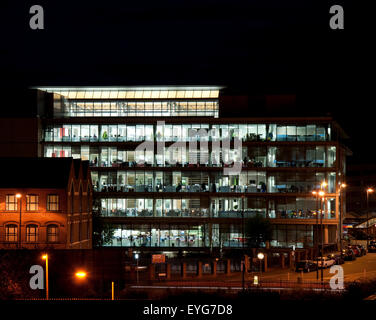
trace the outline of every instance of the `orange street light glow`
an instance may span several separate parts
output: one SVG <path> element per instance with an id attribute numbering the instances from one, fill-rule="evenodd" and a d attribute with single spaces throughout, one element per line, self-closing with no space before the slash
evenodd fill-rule
<path id="1" fill-rule="evenodd" d="M 324 196 L 325 194 L 325 192 L 324 191 L 320 191 L 319 194 L 319 196 Z"/>
<path id="2" fill-rule="evenodd" d="M 23 196 L 21 194 L 17 193 L 16 196 L 16 198 L 21 198 Z"/>
<path id="3" fill-rule="evenodd" d="M 327 185 L 327 184 L 324 180 L 321 185 L 322 187 L 326 187 Z"/>
<path id="4" fill-rule="evenodd" d="M 42 259 L 45 260 L 47 259 L 48 255 L 46 254 L 42 256 Z"/>
<path id="5" fill-rule="evenodd" d="M 371 193 L 375 191 L 373 190 L 375 189 L 369 188 L 367 189 L 367 193 Z"/>
<path id="6" fill-rule="evenodd" d="M 82 278 L 86 277 L 86 272 L 80 271 L 75 274 L 77 276 L 75 277 Z"/>
<path id="7" fill-rule="evenodd" d="M 318 193 L 316 191 L 312 191 L 312 194 L 315 195 Z"/>

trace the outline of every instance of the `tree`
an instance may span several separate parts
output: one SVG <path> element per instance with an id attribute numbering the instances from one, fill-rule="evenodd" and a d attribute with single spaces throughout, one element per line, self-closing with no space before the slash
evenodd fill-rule
<path id="1" fill-rule="evenodd" d="M 114 228 L 112 224 L 103 222 L 103 218 L 100 213 L 98 201 L 94 201 L 92 216 L 93 226 L 93 247 L 100 247 L 104 245 L 109 244 L 112 242 L 114 233 Z"/>
<path id="2" fill-rule="evenodd" d="M 32 290 L 29 284 L 30 278 L 33 276 L 29 272 L 31 266 L 35 264 L 35 259 L 31 251 L 21 250 L 12 250 L 6 251 L 0 250 L 0 300 L 20 299 L 27 298 L 39 298 L 44 291 L 40 290 Z"/>
<path id="3" fill-rule="evenodd" d="M 259 248 L 261 244 L 266 242 L 270 240 L 272 235 L 272 226 L 269 220 L 264 217 L 260 214 L 258 214 L 255 216 L 247 219 L 245 223 L 245 234 L 248 240 L 248 247 L 254 247 Z"/>

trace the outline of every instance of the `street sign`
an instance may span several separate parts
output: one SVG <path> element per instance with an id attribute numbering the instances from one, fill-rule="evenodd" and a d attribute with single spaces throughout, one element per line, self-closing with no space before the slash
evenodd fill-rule
<path id="1" fill-rule="evenodd" d="M 165 259 L 166 261 L 165 257 L 167 257 L 163 254 L 155 254 L 153 255 L 152 256 L 152 263 L 165 263 Z"/>

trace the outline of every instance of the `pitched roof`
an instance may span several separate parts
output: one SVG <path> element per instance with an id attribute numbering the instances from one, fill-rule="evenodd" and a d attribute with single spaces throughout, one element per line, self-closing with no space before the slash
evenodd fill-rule
<path id="1" fill-rule="evenodd" d="M 0 171 L 2 171 L 0 182 L 0 188 L 66 188 L 68 183 L 72 162 L 72 158 L 0 158 Z"/>

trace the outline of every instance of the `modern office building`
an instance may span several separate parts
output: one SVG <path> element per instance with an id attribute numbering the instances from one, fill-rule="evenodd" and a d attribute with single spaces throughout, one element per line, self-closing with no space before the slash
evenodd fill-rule
<path id="1" fill-rule="evenodd" d="M 337 245 L 340 235 L 340 223 L 344 210 L 344 200 L 340 185 L 345 179 L 345 159 L 347 150 L 341 142 L 345 134 L 331 117 L 299 118 L 254 118 L 250 112 L 242 117 L 233 118 L 226 116 L 232 112 L 228 101 L 238 101 L 224 96 L 220 87 L 162 87 L 48 88 L 37 88 L 50 96 L 52 117 L 42 119 L 43 135 L 43 156 L 48 157 L 71 157 L 89 161 L 94 191 L 94 211 L 98 211 L 105 226 L 103 233 L 103 246 L 142 248 L 147 251 L 223 251 L 243 248 L 243 220 L 259 214 L 271 220 L 273 228 L 272 240 L 262 245 L 272 248 L 311 248 L 319 241 L 322 233 L 326 245 Z M 321 188 L 325 193 L 322 204 L 312 193 Z M 319 231 L 319 213 L 322 213 L 323 232 Z"/>
<path id="2" fill-rule="evenodd" d="M 62 159 L 32 158 L 0 158 L 0 165 L 7 174 L 3 174 L 0 184 L 0 249 L 90 249 L 92 245 L 92 190 L 88 162 L 70 158 Z"/>

